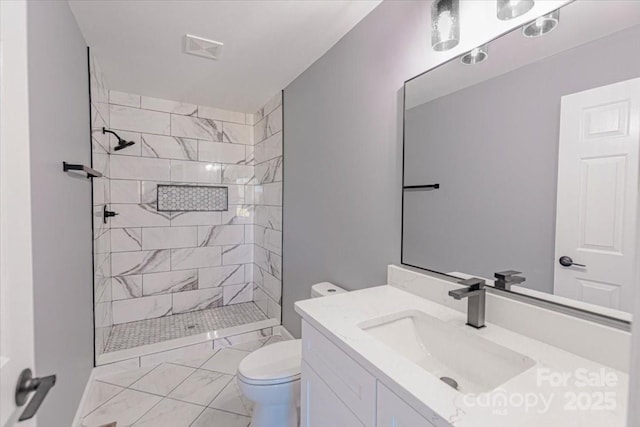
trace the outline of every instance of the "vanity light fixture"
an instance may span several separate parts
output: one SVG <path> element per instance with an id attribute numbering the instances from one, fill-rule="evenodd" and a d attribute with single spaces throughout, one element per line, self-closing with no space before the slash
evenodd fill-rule
<path id="1" fill-rule="evenodd" d="M 475 48 L 461 57 L 461 63 L 468 65 L 472 65 L 480 63 L 488 58 L 488 45 L 484 45 Z"/>
<path id="2" fill-rule="evenodd" d="M 498 19 L 505 21 L 513 19 L 522 15 L 526 13 L 534 7 L 535 1 L 533 0 L 497 0 L 497 15 Z"/>
<path id="3" fill-rule="evenodd" d="M 529 23 L 523 26 L 522 30 L 522 34 L 526 37 L 531 38 L 542 36 L 550 32 L 557 27 L 559 23 L 559 19 L 560 11 L 556 10 L 548 14 L 539 17 L 534 21 Z"/>
<path id="4" fill-rule="evenodd" d="M 434 0 L 431 10 L 432 29 L 431 34 L 431 40 L 432 48 L 436 51 L 446 51 L 458 45 L 460 38 L 459 5 L 459 0 Z"/>

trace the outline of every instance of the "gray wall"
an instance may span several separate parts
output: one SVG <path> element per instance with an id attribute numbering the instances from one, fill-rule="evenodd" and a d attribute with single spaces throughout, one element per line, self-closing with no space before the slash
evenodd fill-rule
<path id="1" fill-rule="evenodd" d="M 284 230 L 283 263 L 283 325 L 296 336 L 300 336 L 300 320 L 293 307 L 294 302 L 309 297 L 311 284 L 321 281 L 330 281 L 352 290 L 386 283 L 386 264 L 399 262 L 400 250 L 401 198 L 402 88 L 404 80 L 423 70 L 428 48 L 428 2 L 386 1 L 376 8 L 322 57 L 284 90 L 284 189 L 283 226 Z"/>
<path id="2" fill-rule="evenodd" d="M 522 271 L 527 278 L 526 287 L 552 293 L 555 256 L 556 189 L 561 96 L 640 76 L 640 56 L 628 54 L 636 51 L 640 40 L 640 27 L 635 27 L 570 50 L 409 110 L 406 115 L 405 134 L 405 185 L 414 185 L 437 182 L 443 186 L 438 191 L 415 191 L 405 193 L 404 262 L 442 272 L 458 271 L 490 278 L 497 271 L 512 269 Z"/>
<path id="3" fill-rule="evenodd" d="M 91 225 L 91 183 L 85 178 L 74 178 L 62 171 L 62 160 L 90 165 L 89 105 L 86 44 L 72 15 L 67 2 L 29 2 L 27 11 L 31 157 L 32 163 L 32 205 L 36 375 L 58 374 L 58 381 L 38 412 L 38 426 L 44 427 L 70 426 L 93 365 L 92 268 Z"/>

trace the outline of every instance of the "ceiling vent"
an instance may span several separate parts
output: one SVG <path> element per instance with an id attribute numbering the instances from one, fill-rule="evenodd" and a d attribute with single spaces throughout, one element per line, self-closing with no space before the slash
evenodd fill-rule
<path id="1" fill-rule="evenodd" d="M 184 38 L 184 52 L 188 54 L 194 55 L 214 60 L 218 59 L 222 49 L 223 43 L 187 34 Z"/>

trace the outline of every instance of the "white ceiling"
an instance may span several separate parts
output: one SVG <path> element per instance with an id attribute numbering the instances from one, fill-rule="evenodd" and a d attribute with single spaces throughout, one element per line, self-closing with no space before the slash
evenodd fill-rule
<path id="1" fill-rule="evenodd" d="M 87 43 L 92 49 L 111 89 L 174 100 L 218 107 L 236 111 L 254 112 L 278 91 L 285 87 L 331 47 L 373 9 L 379 4 L 381 0 L 351 1 L 334 0 L 208 1 L 166 1 L 70 0 L 69 3 Z M 225 43 L 220 58 L 215 61 L 182 53 L 183 36 L 187 33 Z"/>

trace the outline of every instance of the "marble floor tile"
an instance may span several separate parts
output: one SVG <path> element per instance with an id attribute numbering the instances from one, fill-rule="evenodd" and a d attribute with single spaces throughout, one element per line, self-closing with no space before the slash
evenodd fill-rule
<path id="1" fill-rule="evenodd" d="M 212 402 L 215 397 L 226 387 L 233 377 L 230 375 L 204 370 L 197 370 L 169 394 L 168 397 L 182 401 L 205 406 Z"/>
<path id="2" fill-rule="evenodd" d="M 128 387 L 137 381 L 156 367 L 157 366 L 148 366 L 139 368 L 128 371 L 118 373 L 104 376 L 105 377 L 100 377 L 97 381 L 119 386 L 124 387 Z"/>
<path id="3" fill-rule="evenodd" d="M 92 385 L 85 402 L 81 416 L 85 416 L 90 413 L 125 389 L 122 387 L 96 381 Z"/>
<path id="4" fill-rule="evenodd" d="M 265 345 L 268 341 L 270 337 L 266 337 L 260 339 L 232 345 L 227 348 L 231 349 L 251 352 L 256 350 L 260 348 Z"/>
<path id="5" fill-rule="evenodd" d="M 250 400 L 246 399 L 239 388 L 236 378 L 235 376 L 230 382 L 214 400 L 208 406 L 212 408 L 235 413 L 241 415 L 250 416 L 252 412 L 253 404 Z"/>
<path id="6" fill-rule="evenodd" d="M 190 427 L 249 427 L 250 421 L 249 417 L 213 409 L 207 408 Z"/>
<path id="7" fill-rule="evenodd" d="M 129 387 L 132 389 L 164 396 L 168 394 L 181 383 L 190 375 L 195 371 L 195 369 L 183 366 L 165 363 L 159 366 L 136 382 Z"/>
<path id="8" fill-rule="evenodd" d="M 139 392 L 134 390 L 125 390 L 117 395 L 84 418 L 82 422 L 82 427 L 98 427 L 112 422 L 116 422 L 118 427 L 125 427 L 130 426 L 140 418 L 148 411 L 159 402 L 163 398 L 151 394 Z"/>
<path id="9" fill-rule="evenodd" d="M 204 407 L 188 403 L 165 398 L 150 410 L 138 421 L 132 427 L 189 427 L 203 411 Z"/>
<path id="10" fill-rule="evenodd" d="M 249 352 L 227 348 L 223 348 L 212 357 L 200 368 L 203 369 L 234 375 L 236 374 L 238 366 L 241 360 L 249 354 Z"/>
<path id="11" fill-rule="evenodd" d="M 214 355 L 220 350 L 216 349 L 214 350 L 209 350 L 205 352 L 201 352 L 200 354 L 180 358 L 172 360 L 169 363 L 195 368 L 199 368 L 206 362 Z"/>

